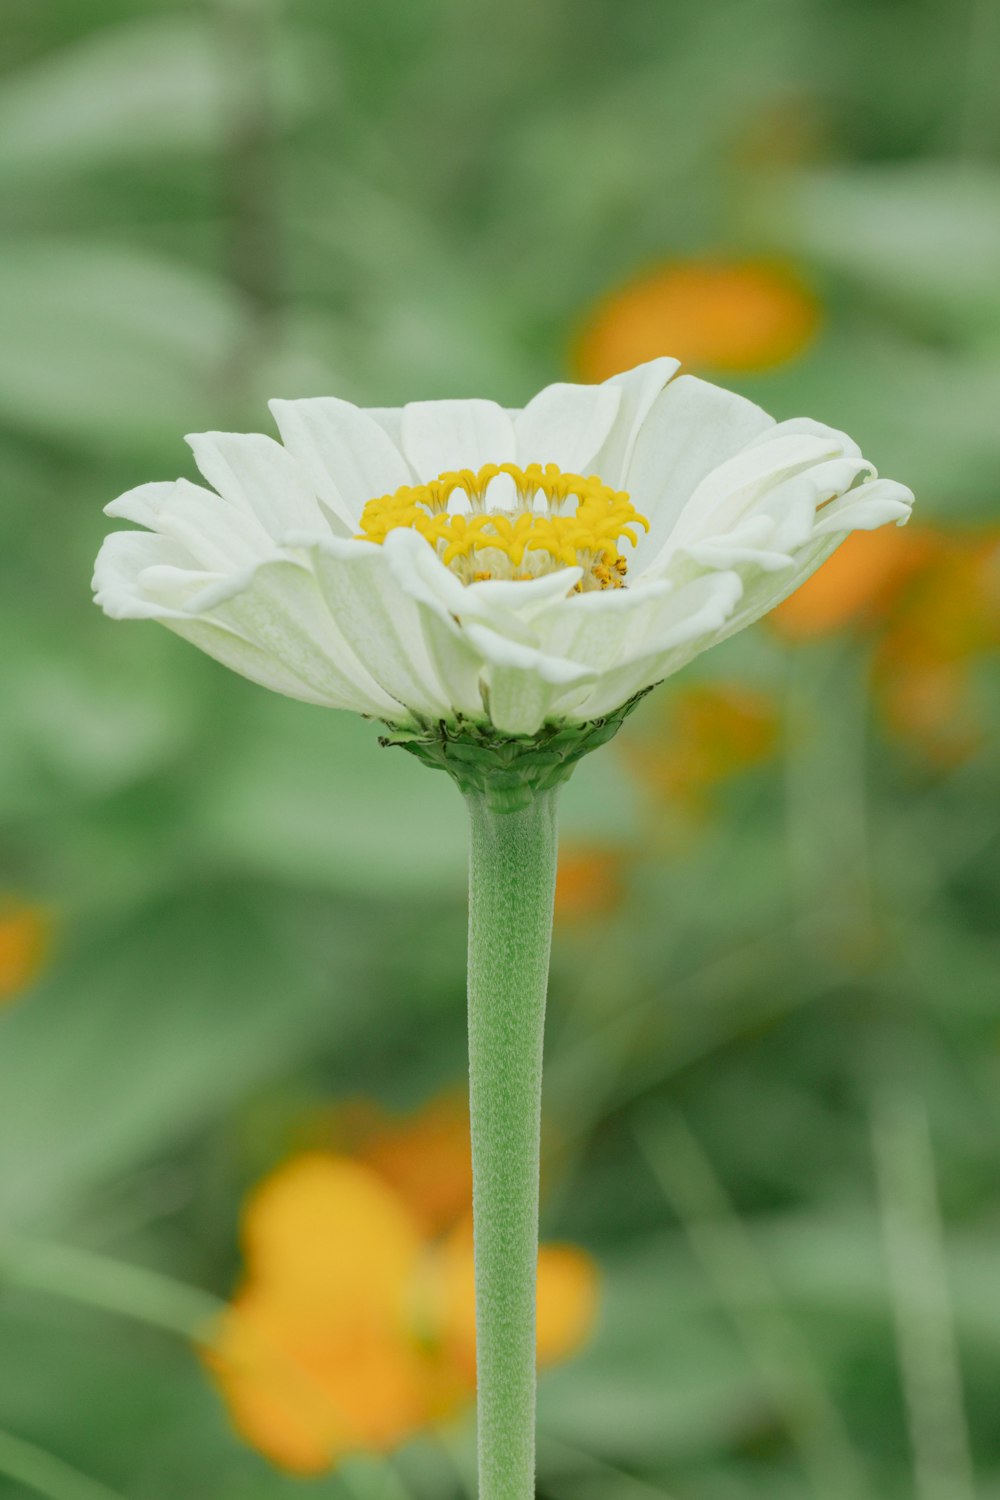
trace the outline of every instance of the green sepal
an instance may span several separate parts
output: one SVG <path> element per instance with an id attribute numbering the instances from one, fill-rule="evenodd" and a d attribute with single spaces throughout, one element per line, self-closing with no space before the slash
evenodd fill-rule
<path id="1" fill-rule="evenodd" d="M 531 736 L 501 735 L 491 724 L 450 726 L 443 722 L 424 729 L 392 728 L 378 739 L 381 746 L 398 746 L 419 758 L 427 766 L 449 772 L 464 794 L 482 794 L 494 812 L 515 812 L 527 806 L 537 793 L 551 789 L 568 779 L 578 761 L 613 737 L 634 707 L 650 689 L 645 689 L 612 713 L 586 723 L 547 725 Z"/>

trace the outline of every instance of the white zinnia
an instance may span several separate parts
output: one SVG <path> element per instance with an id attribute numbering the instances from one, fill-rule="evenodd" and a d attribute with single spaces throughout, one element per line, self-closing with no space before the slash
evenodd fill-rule
<path id="1" fill-rule="evenodd" d="M 156 619 L 239 673 L 289 696 L 361 713 L 399 728 L 491 724 L 502 735 L 532 735 L 544 725 L 585 723 L 608 714 L 706 649 L 769 611 L 809 576 L 849 532 L 907 520 L 914 497 L 903 485 L 880 479 L 847 435 L 806 418 L 777 423 L 754 403 L 677 370 L 675 360 L 658 359 L 598 386 L 552 385 L 513 413 L 487 400 L 443 400 L 368 411 L 330 397 L 271 403 L 283 443 L 262 435 L 202 434 L 188 439 L 210 490 L 183 480 L 142 485 L 109 504 L 107 513 L 148 529 L 110 534 L 99 551 L 94 582 L 97 601 L 111 617 Z M 578 496 L 558 474 L 587 477 L 610 518 L 598 540 L 575 520 Z M 381 496 L 381 541 L 358 539 L 380 507 L 364 508 Z M 529 465 L 558 465 L 553 484 L 536 483 Z M 624 526 L 622 505 L 648 520 L 648 532 Z"/>

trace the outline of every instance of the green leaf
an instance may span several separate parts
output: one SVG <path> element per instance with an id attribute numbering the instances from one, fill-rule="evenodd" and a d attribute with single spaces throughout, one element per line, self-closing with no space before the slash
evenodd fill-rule
<path id="1" fill-rule="evenodd" d="M 1000 335 L 1000 172 L 982 164 L 929 161 L 857 165 L 798 173 L 782 181 L 773 196 L 764 193 L 756 206 L 767 234 L 787 250 L 844 275 L 926 325 L 953 335 L 958 329 L 978 343 L 988 335 L 994 348 Z"/>
<path id="2" fill-rule="evenodd" d="M 53 173 L 66 174 L 117 158 L 141 158 L 152 150 L 210 148 L 217 126 L 223 75 L 212 50 L 213 39 L 208 20 L 178 15 L 149 16 L 122 26 L 103 29 L 42 57 L 36 63 L 4 79 L 0 91 L 0 171 L 7 179 Z"/>
<path id="3" fill-rule="evenodd" d="M 114 245 L 38 237 L 0 245 L 0 278 L 5 304 L 4 338 L 0 343 L 0 417 L 48 439 L 99 448 L 161 446 L 165 435 L 204 428 L 213 409 L 221 412 L 224 363 L 234 350 L 242 318 L 233 294 L 212 277 L 142 252 Z"/>
<path id="4" fill-rule="evenodd" d="M 375 949 L 373 929 L 350 911 L 330 912 L 322 927 L 310 904 L 205 888 L 174 897 L 67 946 L 45 983 L 0 1017 L 0 1222 L 12 1229 L 62 1224 L 92 1188 L 159 1151 L 181 1143 L 228 1109 L 257 1082 L 289 1068 L 322 1044 L 354 1029 L 365 1015 L 358 983 L 358 957 Z"/>

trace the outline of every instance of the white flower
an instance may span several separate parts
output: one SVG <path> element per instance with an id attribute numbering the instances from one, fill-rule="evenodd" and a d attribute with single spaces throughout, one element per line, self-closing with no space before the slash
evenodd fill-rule
<path id="1" fill-rule="evenodd" d="M 674 377 L 678 362 L 661 358 L 597 386 L 552 385 L 513 413 L 487 400 L 422 401 L 397 410 L 361 409 L 333 397 L 271 403 L 283 443 L 262 435 L 202 434 L 188 439 L 209 489 L 184 480 L 139 486 L 107 506 L 107 513 L 147 528 L 107 536 L 96 563 L 97 602 L 114 618 L 155 618 L 241 674 L 289 696 L 362 713 L 401 728 L 489 724 L 503 736 L 532 735 L 544 725 L 584 723 L 604 716 L 775 606 L 821 564 L 848 532 L 907 520 L 913 494 L 876 473 L 847 435 L 805 418 L 778 423 L 751 402 L 689 375 Z"/>

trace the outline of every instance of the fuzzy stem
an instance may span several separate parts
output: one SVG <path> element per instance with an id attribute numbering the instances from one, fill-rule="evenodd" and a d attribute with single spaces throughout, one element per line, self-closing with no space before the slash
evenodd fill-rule
<path id="1" fill-rule="evenodd" d="M 544 1017 L 551 938 L 557 850 L 556 789 L 537 793 L 525 806 L 505 812 L 480 793 L 467 795 L 471 823 L 468 981 L 471 1131 L 472 1137 L 475 1237 L 479 1473 L 479 1500 L 531 1500 L 534 1494 L 535 1405 L 535 1304 L 538 1234 L 539 1145 Z"/>

